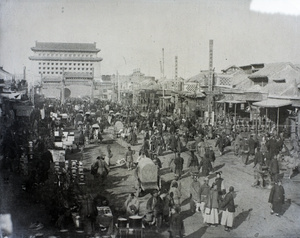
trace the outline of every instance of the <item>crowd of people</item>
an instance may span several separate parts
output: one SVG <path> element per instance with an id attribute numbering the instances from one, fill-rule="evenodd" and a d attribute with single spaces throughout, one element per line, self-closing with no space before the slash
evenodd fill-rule
<path id="1" fill-rule="evenodd" d="M 215 139 L 214 145 L 222 157 L 226 152 L 226 147 L 233 145 L 236 156 L 243 157 L 245 166 L 253 162 L 254 186 L 265 187 L 266 181 L 269 177 L 269 184 L 272 188 L 269 201 L 272 205 L 272 213 L 280 216 L 285 198 L 279 174 L 279 162 L 286 161 L 289 165 L 289 178 L 298 164 L 299 145 L 294 141 L 292 152 L 288 150 L 281 134 L 250 135 L 250 133 L 238 132 L 229 135 L 217 128 L 207 125 L 195 116 L 189 118 L 174 114 L 168 117 L 163 115 L 159 110 L 142 112 L 133 107 L 124 107 L 117 103 L 98 101 L 92 103 L 85 101 L 70 101 L 63 105 L 58 102 L 49 101 L 33 113 L 32 118 L 26 123 L 21 124 L 18 120 L 2 134 L 2 167 L 4 171 L 12 170 L 21 171 L 21 167 L 18 162 L 24 154 L 29 156 L 30 169 L 25 173 L 24 190 L 33 191 L 35 186 L 43 184 L 49 179 L 50 165 L 52 161 L 50 150 L 54 148 L 56 131 L 61 136 L 64 129 L 71 128 L 75 131 L 75 137 L 76 149 L 80 149 L 89 143 L 101 143 L 104 130 L 118 122 L 122 122 L 123 128 L 115 133 L 127 142 L 129 146 L 124 156 L 126 164 L 128 170 L 133 170 L 140 161 L 134 161 L 134 153 L 139 153 L 139 160 L 144 157 L 150 158 L 157 167 L 158 175 L 162 166 L 159 158 L 165 150 L 176 154 L 169 162 L 168 166 L 174 173 L 174 180 L 167 189 L 153 190 L 146 206 L 147 211 L 143 219 L 146 227 L 153 226 L 159 229 L 165 225 L 169 226 L 170 237 L 182 237 L 184 233 L 184 227 L 181 215 L 181 208 L 182 198 L 181 183 L 184 161 L 182 153 L 187 152 L 191 155 L 187 164 L 192 181 L 190 187 L 190 213 L 201 212 L 205 224 L 212 226 L 223 225 L 226 231 L 230 231 L 234 225 L 235 193 L 233 186 L 226 186 L 220 171 L 216 170 L 214 164 L 216 157 L 211 139 Z M 57 224 L 62 228 L 75 207 L 80 211 L 82 217 L 87 218 L 84 222 L 87 228 L 86 232 L 90 234 L 93 230 L 91 224 L 95 221 L 96 211 L 90 206 L 89 202 L 95 207 L 96 199 L 90 202 L 91 198 L 75 183 L 66 170 L 60 176 L 59 192 L 56 193 L 58 205 L 53 207 L 54 200 L 49 198 L 48 204 L 51 208 L 51 212 Z M 95 181 L 100 184 L 104 182 L 110 171 L 110 160 L 113 156 L 109 145 L 105 155 L 99 155 L 91 168 Z M 124 203 L 123 210 L 127 217 L 140 213 L 140 203 L 138 197 L 132 192 Z M 143 139 L 140 150 L 136 151 L 130 147 L 137 144 L 137 138 L 141 135 Z M 209 177 L 212 173 L 216 175 L 216 179 L 209 185 Z M 73 148 L 66 148 L 66 156 L 71 156 Z M 9 182 L 9 173 L 3 173 L 5 182 Z M 29 141 L 33 141 L 32 154 L 28 145 Z M 200 176 L 205 179 L 202 185 L 199 180 Z M 38 200 L 38 194 L 32 193 L 36 195 L 35 199 Z M 64 119 L 63 114 L 68 115 Z"/>

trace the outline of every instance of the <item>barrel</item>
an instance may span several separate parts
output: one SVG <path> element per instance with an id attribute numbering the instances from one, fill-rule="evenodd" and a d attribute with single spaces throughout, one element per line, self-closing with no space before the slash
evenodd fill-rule
<path id="1" fill-rule="evenodd" d="M 129 228 L 142 228 L 142 218 L 143 218 L 142 216 L 134 215 L 135 216 L 130 216 L 129 219 Z"/>
<path id="2" fill-rule="evenodd" d="M 127 226 L 127 219 L 125 218 L 118 218 L 118 223 L 117 223 L 119 228 L 126 228 Z"/>

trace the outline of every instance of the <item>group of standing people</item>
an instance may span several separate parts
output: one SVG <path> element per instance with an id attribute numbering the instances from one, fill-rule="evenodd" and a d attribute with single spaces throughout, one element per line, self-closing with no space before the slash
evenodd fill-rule
<path id="1" fill-rule="evenodd" d="M 192 176 L 193 180 L 190 186 L 190 211 L 193 213 L 197 212 L 201 212 L 203 219 L 203 223 L 215 227 L 219 225 L 219 224 L 224 225 L 226 231 L 230 231 L 232 229 L 235 209 L 234 199 L 235 195 L 233 186 L 229 187 L 229 191 L 230 192 L 226 193 L 226 189 L 224 184 L 224 180 L 221 176 L 221 172 L 216 173 L 217 176 L 211 186 L 209 182 L 208 176 L 204 178 L 204 182 L 202 186 L 196 175 Z"/>

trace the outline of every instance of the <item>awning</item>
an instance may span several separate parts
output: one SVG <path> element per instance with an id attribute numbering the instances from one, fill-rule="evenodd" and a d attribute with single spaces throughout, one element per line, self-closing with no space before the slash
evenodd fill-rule
<path id="1" fill-rule="evenodd" d="M 253 103 L 254 106 L 263 107 L 272 108 L 276 108 L 290 105 L 293 103 L 289 100 L 277 99 L 269 98 L 265 100 L 259 102 Z"/>
<path id="2" fill-rule="evenodd" d="M 233 104 L 246 103 L 246 101 L 232 100 L 228 100 L 222 99 L 224 100 L 215 101 L 218 103 L 232 103 Z"/>
<path id="3" fill-rule="evenodd" d="M 207 96 L 203 93 L 201 92 L 185 91 L 183 91 L 182 93 L 181 91 L 181 95 L 186 96 L 184 97 L 197 98 L 203 98 Z"/>

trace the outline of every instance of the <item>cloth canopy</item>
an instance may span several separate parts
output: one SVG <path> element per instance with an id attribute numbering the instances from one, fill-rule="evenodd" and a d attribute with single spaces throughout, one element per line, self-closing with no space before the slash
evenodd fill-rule
<path id="1" fill-rule="evenodd" d="M 253 103 L 254 106 L 263 107 L 272 108 L 276 108 L 290 105 L 293 103 L 289 100 L 279 99 L 272 98 L 268 98 L 268 99 L 258 102 Z"/>
<path id="2" fill-rule="evenodd" d="M 223 99 L 215 102 L 220 103 L 231 103 L 235 104 L 242 103 L 246 103 L 246 101 L 232 100 L 227 100 Z"/>

